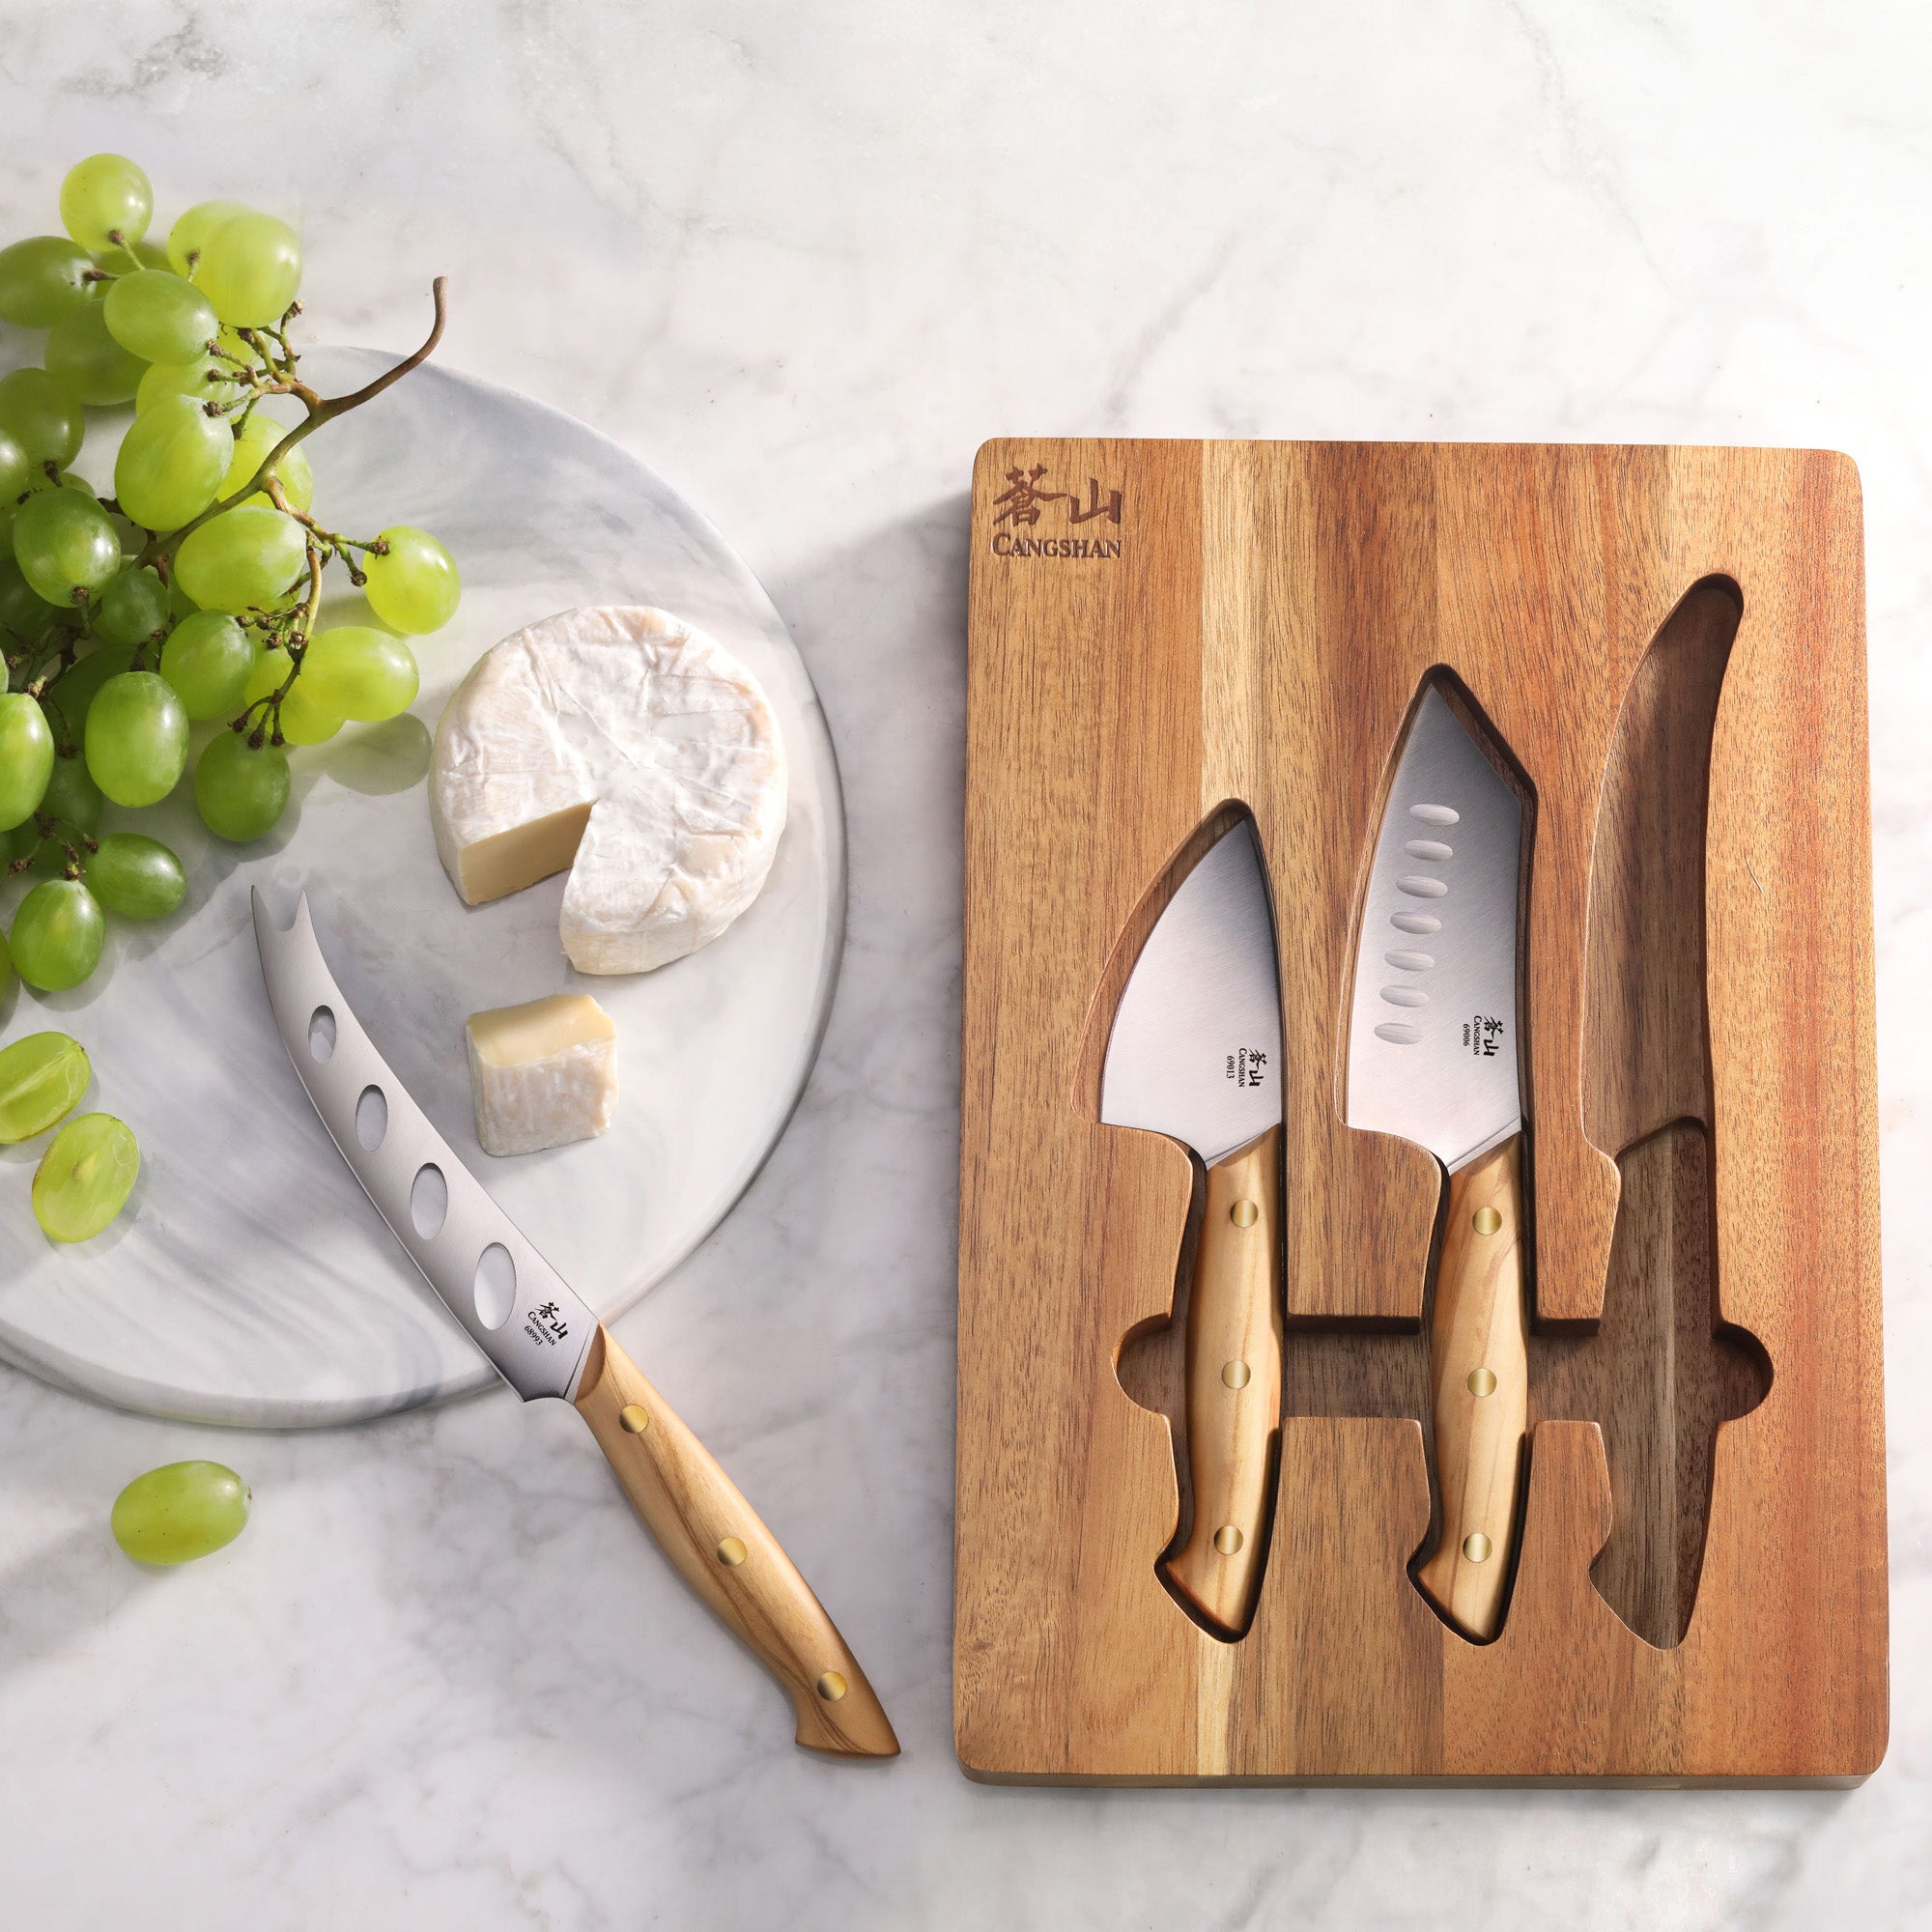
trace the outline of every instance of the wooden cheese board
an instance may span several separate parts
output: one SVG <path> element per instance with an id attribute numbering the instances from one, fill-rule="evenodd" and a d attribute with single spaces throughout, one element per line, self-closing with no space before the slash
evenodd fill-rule
<path id="1" fill-rule="evenodd" d="M 1854 466 L 1830 452 L 1656 447 L 1008 440 L 979 452 L 972 505 L 959 1325 L 954 1739 L 970 1776 L 1029 1782 L 1357 1781 L 1857 1782 L 1879 1763 L 1887 1736 L 1887 1597 L 1861 514 Z M 1528 1423 L 1514 1574 L 1495 1640 L 1472 1642 L 1437 1615 L 1412 1579 L 1435 1537 L 1426 1285 L 1442 1240 L 1440 1167 L 1417 1145 L 1346 1125 L 1343 1086 L 1355 925 L 1394 753 L 1420 688 L 1451 677 L 1520 767 L 1531 827 L 1519 974 L 1531 1222 Z M 1178 1141 L 1099 1122 L 1099 1071 L 1114 1009 L 1140 946 L 1190 864 L 1241 814 L 1251 819 L 1272 893 L 1283 1007 L 1282 1408 L 1265 1563 L 1251 1625 L 1233 1642 L 1190 1616 L 1158 1570 L 1190 1530 L 1181 1293 L 1204 1218 L 1200 1169 Z"/>

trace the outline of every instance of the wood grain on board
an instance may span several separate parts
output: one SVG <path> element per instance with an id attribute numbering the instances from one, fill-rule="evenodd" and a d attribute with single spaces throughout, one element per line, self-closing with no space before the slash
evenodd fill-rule
<path id="1" fill-rule="evenodd" d="M 1856 1780 L 1879 1762 L 1887 1733 L 1885 1558 L 1861 504 L 1852 464 L 1826 452 L 1529 446 L 1011 440 L 980 450 L 973 499 L 960 1236 L 955 1734 L 977 1777 L 1080 1780 L 1529 1778 Z M 1423 1297 L 1442 1190 L 1435 1162 L 1406 1142 L 1347 1129 L 1339 1108 L 1353 922 L 1400 726 L 1421 677 L 1440 666 L 1461 678 L 1536 790 L 1525 950 L 1529 1220 L 1534 1233 L 1531 1434 L 1517 1576 L 1498 1640 L 1470 1644 L 1434 1614 L 1408 1572 L 1432 1539 Z M 1197 1205 L 1191 1160 L 1175 1142 L 1097 1122 L 1097 1069 L 1119 987 L 1181 867 L 1235 809 L 1252 812 L 1275 896 L 1284 1002 L 1284 1408 L 1274 1524 L 1252 1627 L 1229 1644 L 1193 1622 L 1155 1572 L 1182 1519 L 1177 1309 Z M 1718 578 L 1743 601 L 1710 732 L 1702 944 L 1709 1092 L 1635 1153 L 1617 1137 L 1684 1068 L 1584 1066 L 1631 1030 L 1590 1026 L 1592 862 L 1613 738 L 1639 665 L 1689 591 Z M 1763 1372 L 1661 1375 L 1657 1350 L 1734 1327 L 1763 1345 Z M 1669 1520 L 1620 1559 L 1611 1461 Z M 1681 1495 L 1709 1485 L 1701 1574 L 1686 1579 Z M 1715 1298 L 1681 1203 L 1701 1186 L 1714 1208 Z M 1649 1644 L 1611 1605 L 1666 1635 L 1695 1585 L 1683 1641 Z"/>

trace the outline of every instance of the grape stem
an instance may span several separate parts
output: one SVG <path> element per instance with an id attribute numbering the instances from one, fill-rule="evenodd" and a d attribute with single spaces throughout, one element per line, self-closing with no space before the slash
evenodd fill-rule
<path id="1" fill-rule="evenodd" d="M 434 314 L 431 331 L 415 352 L 361 388 L 335 398 L 324 398 L 288 373 L 281 384 L 269 385 L 277 392 L 294 394 L 305 405 L 305 419 L 288 431 L 264 459 L 251 478 L 232 495 L 210 504 L 201 514 L 173 532 L 155 536 L 136 561 L 148 564 L 172 552 L 194 530 L 243 500 L 261 487 L 263 479 L 284 456 L 317 428 L 369 402 L 421 365 L 440 344 L 446 323 L 446 276 L 437 276 L 432 285 Z M 237 331 L 252 347 L 261 348 L 260 336 L 270 333 L 279 342 L 289 359 L 282 367 L 292 371 L 294 359 L 281 329 Z"/>
<path id="2" fill-rule="evenodd" d="M 306 551 L 310 582 L 309 590 L 297 623 L 278 640 L 291 659 L 290 670 L 278 688 L 246 708 L 231 728 L 247 732 L 247 742 L 252 749 L 260 749 L 265 740 L 278 747 L 285 744 L 280 718 L 281 706 L 298 675 L 321 601 L 323 569 L 327 559 L 327 552 L 312 537 Z M 269 491 L 280 508 L 287 509 L 278 479 L 270 479 Z M 260 708 L 261 720 L 249 728 L 249 719 Z"/>
<path id="3" fill-rule="evenodd" d="M 12 861 L 6 868 L 9 876 L 28 869 L 38 858 L 43 847 L 50 840 L 57 842 L 67 858 L 66 877 L 77 878 L 81 877 L 81 857 L 76 845 L 58 834 L 62 825 L 74 835 L 90 855 L 99 852 L 99 840 L 73 822 L 37 810 L 33 815 L 33 822 L 40 837 L 32 847 Z"/>

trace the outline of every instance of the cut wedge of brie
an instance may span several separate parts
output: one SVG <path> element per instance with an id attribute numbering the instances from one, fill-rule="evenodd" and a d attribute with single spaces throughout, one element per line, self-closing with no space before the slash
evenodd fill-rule
<path id="1" fill-rule="evenodd" d="M 467 1025 L 468 1054 L 478 1140 L 485 1152 L 497 1156 L 526 1153 L 603 1134 L 611 1122 L 617 1094 L 614 1027 L 609 1015 L 588 995 L 559 995 L 470 1015 Z"/>
<path id="2" fill-rule="evenodd" d="M 594 975 L 645 971 L 694 952 L 719 936 L 754 900 L 770 870 L 786 816 L 786 771 L 778 723 L 754 675 L 709 638 L 663 611 L 640 607 L 594 607 L 564 612 L 504 639 L 480 660 L 451 699 L 438 726 L 429 792 L 439 856 L 462 897 L 472 905 L 502 896 L 570 867 L 559 923 L 562 947 L 577 970 Z"/>

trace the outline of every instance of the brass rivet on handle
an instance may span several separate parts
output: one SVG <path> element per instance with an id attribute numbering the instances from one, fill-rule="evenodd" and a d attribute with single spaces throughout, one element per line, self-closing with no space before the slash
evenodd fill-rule
<path id="1" fill-rule="evenodd" d="M 1472 1218 L 1472 1227 L 1478 1235 L 1489 1236 L 1496 1233 L 1502 1228 L 1502 1217 L 1499 1211 L 1492 1207 L 1484 1207 L 1477 1209 Z"/>
<path id="2" fill-rule="evenodd" d="M 828 1702 L 837 1702 L 846 1694 L 848 1687 L 846 1678 L 837 1670 L 828 1670 L 817 1679 L 815 1689 L 821 1699 Z"/>
<path id="3" fill-rule="evenodd" d="M 1242 1199 L 1234 1204 L 1230 1211 L 1230 1217 L 1234 1225 L 1242 1228 L 1252 1227 L 1259 1218 L 1259 1208 L 1252 1199 Z"/>
<path id="4" fill-rule="evenodd" d="M 1225 1386 L 1232 1390 L 1238 1390 L 1246 1386 L 1251 1378 L 1251 1371 L 1245 1360 L 1234 1359 L 1225 1364 L 1221 1373 L 1221 1378 Z"/>
<path id="5" fill-rule="evenodd" d="M 1479 1563 L 1488 1559 L 1492 1549 L 1491 1539 L 1483 1532 L 1477 1530 L 1464 1539 L 1462 1548 L 1463 1553 L 1469 1561 Z"/>
<path id="6" fill-rule="evenodd" d="M 625 1431 L 633 1435 L 642 1434 L 648 1429 L 650 1420 L 648 1413 L 642 1406 L 633 1404 L 625 1406 L 620 1412 L 620 1424 Z"/>
<path id="7" fill-rule="evenodd" d="M 1213 1544 L 1216 1550 L 1224 1555 L 1233 1555 L 1241 1549 L 1244 1540 L 1242 1532 L 1236 1525 L 1228 1524 L 1219 1528 L 1214 1535 Z"/>
<path id="8" fill-rule="evenodd" d="M 720 1563 L 726 1567 L 735 1567 L 745 1562 L 748 1551 L 744 1543 L 736 1537 L 726 1537 L 717 1546 L 716 1554 Z"/>
<path id="9" fill-rule="evenodd" d="M 1466 1379 L 1466 1385 L 1474 1397 L 1483 1398 L 1492 1395 L 1498 1386 L 1494 1373 L 1486 1367 L 1481 1367 L 1472 1371 Z"/>

